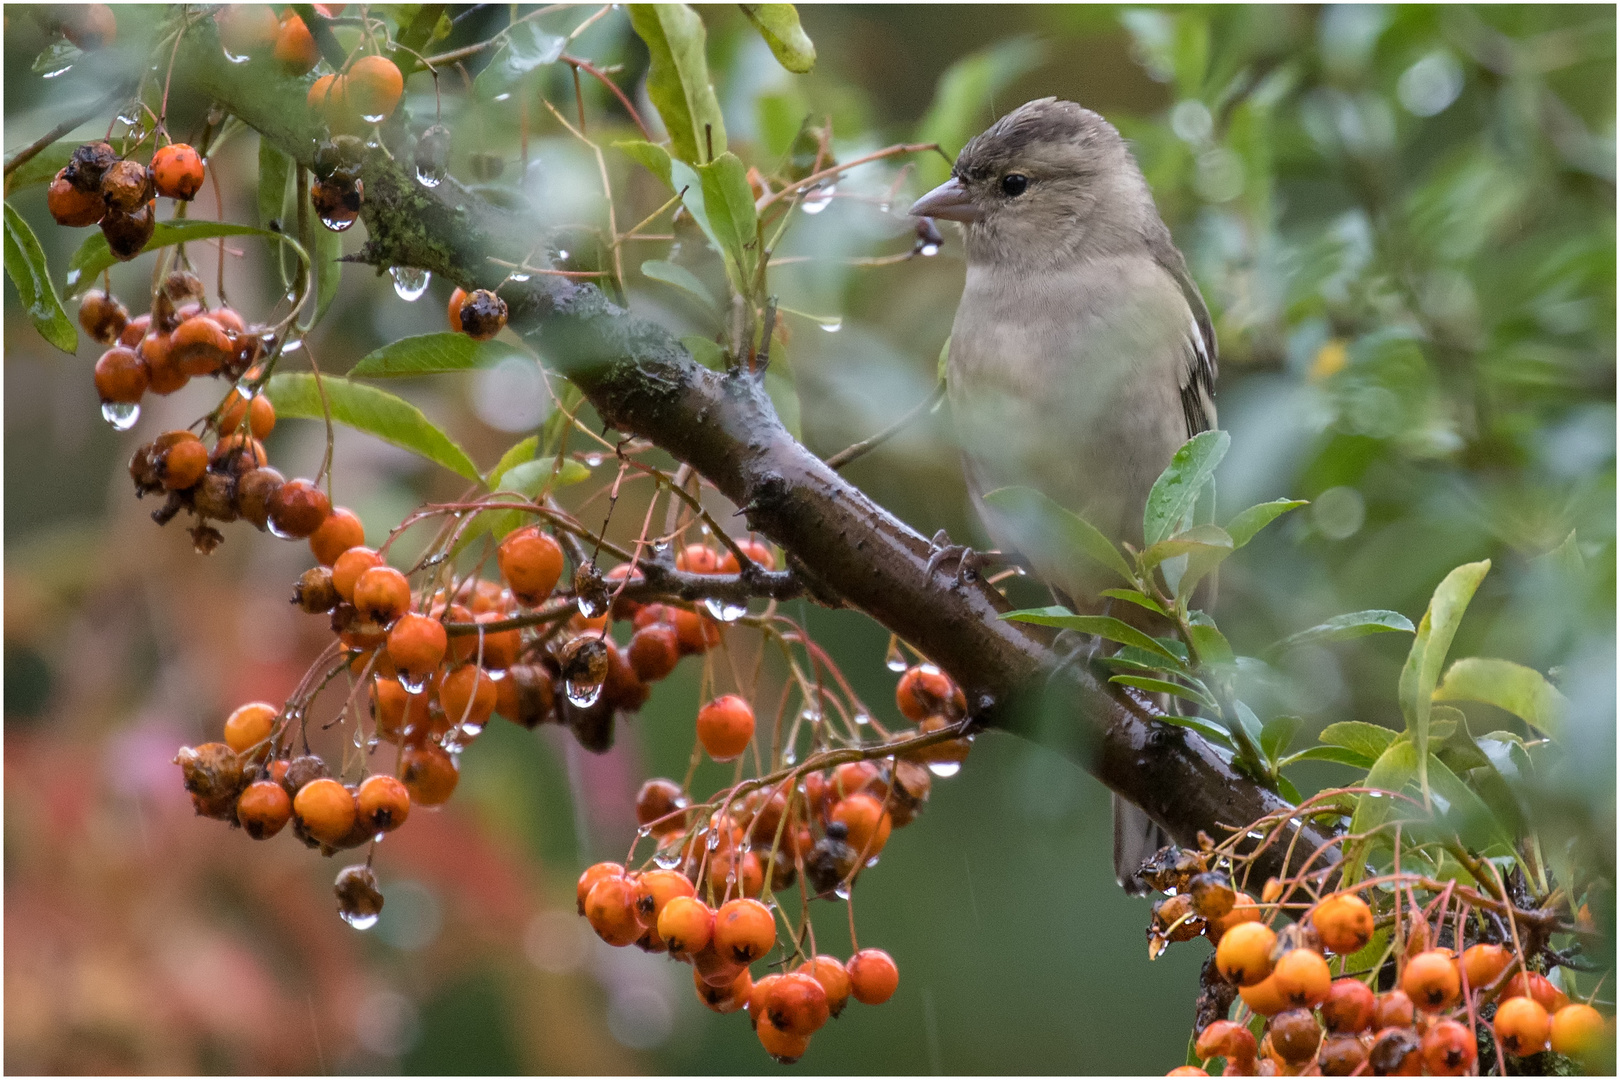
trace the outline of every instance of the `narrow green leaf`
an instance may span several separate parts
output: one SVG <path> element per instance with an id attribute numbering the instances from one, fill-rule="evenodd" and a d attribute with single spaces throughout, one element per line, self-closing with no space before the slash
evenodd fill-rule
<path id="1" fill-rule="evenodd" d="M 948 363 L 950 340 L 948 335 L 939 352 L 936 363 L 936 381 L 942 385 L 948 382 Z"/>
<path id="2" fill-rule="evenodd" d="M 1204 554 L 1212 550 L 1219 552 L 1222 559 L 1234 550 L 1233 539 L 1222 529 L 1213 525 L 1198 525 L 1153 544 L 1142 553 L 1141 560 L 1144 569 L 1150 569 L 1169 559 L 1184 555 Z"/>
<path id="3" fill-rule="evenodd" d="M 1570 702 L 1538 671 L 1506 660 L 1482 658 L 1466 658 L 1453 663 L 1432 695 L 1433 701 L 1474 701 L 1494 705 L 1518 716 L 1533 727 L 1552 738 L 1561 738 Z"/>
<path id="4" fill-rule="evenodd" d="M 709 239 L 724 256 L 732 286 L 739 294 L 746 294 L 752 284 L 757 257 L 756 217 L 751 189 L 746 178 L 746 168 L 735 154 L 725 153 L 708 165 L 690 166 L 678 160 L 671 163 L 673 183 L 682 193 L 683 203 Z"/>
<path id="5" fill-rule="evenodd" d="M 1168 618 L 1169 614 L 1157 601 L 1134 589 L 1116 589 L 1104 589 L 1099 595 L 1125 601 Z"/>
<path id="6" fill-rule="evenodd" d="M 1144 540 L 1150 547 L 1178 531 L 1183 520 L 1196 502 L 1201 491 L 1230 447 L 1230 435 L 1224 431 L 1212 430 L 1199 433 L 1178 449 L 1171 462 L 1152 486 L 1144 511 Z"/>
<path id="7" fill-rule="evenodd" d="M 1326 726 L 1319 736 L 1319 741 L 1327 745 L 1341 747 L 1367 758 L 1370 763 L 1380 757 L 1396 738 L 1398 733 L 1388 728 L 1362 721 L 1343 721 Z"/>
<path id="8" fill-rule="evenodd" d="M 1279 775 L 1275 777 L 1278 792 L 1291 803 L 1296 805 L 1305 800 L 1295 785 L 1285 776 Z"/>
<path id="9" fill-rule="evenodd" d="M 533 20 L 513 24 L 506 33 L 504 42 L 495 56 L 474 79 L 473 88 L 475 95 L 482 100 L 489 101 L 506 92 L 510 92 L 529 72 L 543 65 L 553 63 L 562 55 L 567 43 L 565 36 L 547 33 Z"/>
<path id="10" fill-rule="evenodd" d="M 1267 759 L 1275 764 L 1284 755 L 1303 724 L 1302 718 L 1284 715 L 1272 718 L 1262 725 L 1260 741 L 1261 748 Z"/>
<path id="11" fill-rule="evenodd" d="M 474 481 L 482 481 L 481 474 L 463 450 L 409 402 L 377 388 L 340 377 L 327 376 L 320 380 L 330 406 L 332 420 L 402 447 Z M 324 414 L 314 375 L 308 373 L 275 374 L 266 385 L 266 391 L 280 418 L 322 419 Z"/>
<path id="12" fill-rule="evenodd" d="M 1222 633 L 1207 616 L 1198 611 L 1190 621 L 1189 629 L 1195 654 L 1200 665 L 1218 665 L 1235 663 L 1235 657 L 1231 645 Z"/>
<path id="13" fill-rule="evenodd" d="M 343 264 L 337 261 L 343 254 L 342 234 L 317 226 L 315 238 L 315 254 L 317 276 L 316 303 L 313 315 L 308 325 L 313 326 L 325 315 L 335 297 L 340 284 Z"/>
<path id="14" fill-rule="evenodd" d="M 1375 759 L 1342 746 L 1315 746 L 1289 755 L 1278 762 L 1279 767 L 1285 767 L 1303 761 L 1313 761 L 1317 760 L 1333 762 L 1350 766 L 1363 770 L 1371 769 Z"/>
<path id="15" fill-rule="evenodd" d="M 1309 503 L 1305 500 L 1290 500 L 1280 499 L 1249 507 L 1232 518 L 1225 529 L 1230 535 L 1235 548 L 1242 548 L 1260 531 L 1281 515 Z"/>
<path id="16" fill-rule="evenodd" d="M 31 227 L 7 201 L 4 207 L 4 262 L 6 270 L 34 327 L 53 346 L 69 354 L 77 353 L 78 341 L 77 327 L 65 311 L 50 277 L 44 252 Z"/>
<path id="17" fill-rule="evenodd" d="M 1401 707 L 1416 747 L 1420 786 L 1427 803 L 1430 791 L 1427 776 L 1429 721 L 1433 693 L 1456 630 L 1478 586 L 1490 569 L 1490 560 L 1461 565 L 1449 573 L 1436 590 L 1417 630 L 1414 641 L 1400 676 L 1398 692 Z"/>
<path id="18" fill-rule="evenodd" d="M 814 45 L 803 30 L 795 7 L 791 4 L 739 4 L 740 8 L 764 39 L 780 64 L 789 71 L 804 75 L 813 69 L 816 57 Z"/>
<path id="19" fill-rule="evenodd" d="M 494 341 L 478 341 L 463 333 L 439 332 L 401 338 L 367 354 L 347 374 L 352 378 L 406 377 L 463 371 L 492 365 L 507 356 L 522 355 L 521 351 L 506 343 Z"/>
<path id="20" fill-rule="evenodd" d="M 1432 795 L 1437 800 L 1445 800 L 1440 814 L 1449 825 L 1460 833 L 1465 844 L 1478 850 L 1492 843 L 1500 843 L 1512 848 L 1513 832 L 1476 792 L 1464 782 L 1436 755 L 1430 754 L 1426 771 L 1432 785 Z"/>
<path id="21" fill-rule="evenodd" d="M 1040 609 L 1029 609 L 1001 614 L 1000 619 L 1050 626 L 1098 636 L 1122 644 L 1136 647 L 1161 656 L 1170 661 L 1180 670 L 1185 670 L 1185 663 L 1156 639 L 1117 619 L 1105 616 L 1077 615 L 1061 607 L 1054 606 Z"/>
<path id="22" fill-rule="evenodd" d="M 177 244 L 226 236 L 259 236 L 287 245 L 307 265 L 308 258 L 301 245 L 291 236 L 255 227 L 224 222 L 200 220 L 158 222 L 151 238 L 141 251 L 148 252 Z M 100 273 L 118 262 L 111 253 L 104 237 L 99 230 L 90 235 L 70 259 L 67 281 L 71 294 L 76 294 L 89 287 Z"/>
<path id="23" fill-rule="evenodd" d="M 673 156 L 694 165 L 726 151 L 726 135 L 720 107 L 710 80 L 705 52 L 706 34 L 702 19 L 686 4 L 629 4 L 631 26 L 648 48 L 651 59 L 646 89 L 670 136 Z"/>
<path id="24" fill-rule="evenodd" d="M 1166 715 L 1158 718 L 1165 722 L 1190 729 L 1197 732 L 1206 739 L 1229 750 L 1234 750 L 1235 746 L 1229 733 L 1218 724 L 1205 718 L 1174 715 Z"/>
<path id="25" fill-rule="evenodd" d="M 649 260 L 642 263 L 641 272 L 649 278 L 676 288 L 700 301 L 707 311 L 717 317 L 720 313 L 720 306 L 703 282 L 689 270 L 678 264 L 663 260 Z"/>
<path id="26" fill-rule="evenodd" d="M 1378 633 L 1391 632 L 1413 632 L 1414 628 L 1409 619 L 1398 612 L 1378 609 L 1373 609 L 1338 616 L 1279 641 L 1266 651 L 1274 653 L 1312 642 L 1347 640 Z"/>
<path id="27" fill-rule="evenodd" d="M 1025 487 L 1009 487 L 993 491 L 984 496 L 985 504 L 1007 517 L 1022 540 L 1024 554 L 1036 562 L 1079 566 L 1089 562 L 1115 573 L 1133 588 L 1139 583 L 1119 550 L 1097 529 L 1080 517 L 1034 489 Z"/>
<path id="28" fill-rule="evenodd" d="M 654 174 L 668 187 L 674 190 L 671 174 L 671 157 L 668 150 L 662 146 L 642 140 L 621 140 L 613 142 L 612 146 L 621 151 Z"/>
<path id="29" fill-rule="evenodd" d="M 510 450 L 490 473 L 488 485 L 492 491 L 535 500 L 546 488 L 547 481 L 551 479 L 551 491 L 590 478 L 590 469 L 576 459 L 564 458 L 559 465 L 555 457 L 533 458 L 532 451 L 537 443 L 526 439 Z M 527 522 L 534 519 L 534 515 L 518 510 L 500 509 L 477 511 L 451 552 L 454 556 L 487 533 L 498 541 Z M 519 456 L 525 447 L 531 452 L 531 459 L 506 462 Z"/>
<path id="30" fill-rule="evenodd" d="M 261 228 L 268 228 L 271 221 L 280 219 L 285 205 L 289 179 L 292 175 L 293 165 L 292 159 L 284 153 L 268 138 L 261 136 L 259 141 L 258 158 L 259 171 L 257 197 L 258 223 Z"/>
<path id="31" fill-rule="evenodd" d="M 1401 737 L 1391 742 L 1387 749 L 1378 757 L 1361 786 L 1392 792 L 1399 792 L 1418 775 L 1418 762 L 1416 746 L 1409 738 Z M 1395 800 L 1387 796 L 1378 796 L 1364 793 L 1358 797 L 1356 809 L 1348 832 L 1354 834 L 1364 833 L 1386 821 L 1394 808 Z M 1353 865 L 1347 856 L 1347 865 Z"/>
<path id="32" fill-rule="evenodd" d="M 1168 694 L 1213 709 L 1218 708 L 1218 703 L 1211 697 L 1178 683 L 1147 677 L 1128 675 L 1112 675 L 1108 681 L 1143 690 L 1152 693 Z"/>

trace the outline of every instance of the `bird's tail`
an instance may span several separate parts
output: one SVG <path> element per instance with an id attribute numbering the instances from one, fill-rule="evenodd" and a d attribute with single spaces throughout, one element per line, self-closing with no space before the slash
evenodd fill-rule
<path id="1" fill-rule="evenodd" d="M 1130 896 L 1141 896 L 1152 890 L 1138 875 L 1144 861 L 1171 842 L 1170 837 L 1140 808 L 1116 794 L 1112 796 L 1114 840 L 1114 869 L 1118 883 Z"/>

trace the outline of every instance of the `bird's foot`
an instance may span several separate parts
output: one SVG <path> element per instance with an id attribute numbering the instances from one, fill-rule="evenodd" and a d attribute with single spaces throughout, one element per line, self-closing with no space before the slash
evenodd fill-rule
<path id="1" fill-rule="evenodd" d="M 932 538 L 929 558 L 925 573 L 928 580 L 932 580 L 935 572 L 944 563 L 955 559 L 957 566 L 955 580 L 957 584 L 978 580 L 981 567 L 988 565 L 996 552 L 980 553 L 965 545 L 951 544 L 945 530 L 941 529 Z"/>

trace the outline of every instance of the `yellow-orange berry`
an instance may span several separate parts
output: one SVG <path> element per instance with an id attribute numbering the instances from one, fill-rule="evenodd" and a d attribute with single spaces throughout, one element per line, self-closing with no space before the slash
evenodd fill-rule
<path id="1" fill-rule="evenodd" d="M 910 668 L 901 676 L 896 691 L 896 703 L 902 714 L 911 721 L 918 723 L 931 716 L 942 715 L 959 720 L 966 712 L 965 696 L 952 680 L 933 664 L 921 664 Z"/>
<path id="2" fill-rule="evenodd" d="M 355 587 L 361 575 L 371 568 L 384 565 L 383 557 L 370 547 L 356 546 L 344 551 L 333 563 L 333 584 L 339 595 L 345 602 L 353 604 Z"/>
<path id="3" fill-rule="evenodd" d="M 819 955 L 801 964 L 797 971 L 809 975 L 820 983 L 826 996 L 829 1014 L 836 1018 L 842 1011 L 851 995 L 851 979 L 844 965 L 831 956 Z"/>
<path id="4" fill-rule="evenodd" d="M 358 811 L 354 795 L 338 781 L 330 778 L 322 778 L 311 781 L 300 788 L 293 802 L 294 813 L 305 830 L 315 839 L 335 847 L 347 837 L 356 823 Z"/>
<path id="5" fill-rule="evenodd" d="M 477 634 L 462 635 L 461 641 L 466 643 L 465 649 L 457 651 L 462 659 L 475 660 L 487 671 L 504 671 L 518 661 L 522 647 L 521 632 L 515 629 L 501 631 L 484 631 Z M 501 612 L 491 611 L 473 616 L 473 622 L 491 623 L 505 619 L 506 615 Z M 467 611 L 454 605 L 451 610 L 452 617 L 461 622 L 458 612 Z"/>
<path id="6" fill-rule="evenodd" d="M 303 75 L 313 69 L 319 61 L 320 55 L 311 33 L 301 18 L 293 13 L 288 13 L 280 22 L 274 45 L 274 57 L 290 75 Z"/>
<path id="7" fill-rule="evenodd" d="M 150 168 L 157 193 L 162 196 L 187 201 L 193 198 L 203 185 L 205 177 L 205 166 L 202 158 L 191 146 L 181 143 L 172 143 L 156 151 L 152 159 Z"/>
<path id="8" fill-rule="evenodd" d="M 671 608 L 673 624 L 683 653 L 700 654 L 719 644 L 721 640 L 720 628 L 717 622 L 708 616 L 681 608 Z"/>
<path id="9" fill-rule="evenodd" d="M 458 333 L 462 332 L 461 318 L 460 314 L 466 299 L 467 294 L 462 288 L 456 287 L 450 296 L 447 306 L 447 313 L 449 325 L 452 331 Z"/>
<path id="10" fill-rule="evenodd" d="M 407 611 L 410 605 L 411 593 L 408 580 L 399 570 L 386 566 L 373 566 L 360 574 L 353 587 L 353 603 L 362 619 L 383 626 L 390 626 Z"/>
<path id="11" fill-rule="evenodd" d="M 1277 987 L 1293 1008 L 1311 1009 L 1325 1001 L 1331 989 L 1332 979 L 1330 969 L 1322 955 L 1310 949 L 1296 948 L 1287 952 L 1276 961 L 1272 974 L 1277 981 Z"/>
<path id="12" fill-rule="evenodd" d="M 1240 924 L 1229 929 L 1223 934 L 1216 952 L 1216 963 L 1223 976 L 1240 987 L 1253 986 L 1269 976 L 1272 970 L 1271 952 L 1276 940 L 1275 932 L 1258 922 Z"/>
<path id="13" fill-rule="evenodd" d="M 710 756 L 717 761 L 730 761 L 741 755 L 752 740 L 755 728 L 754 712 L 746 700 L 735 694 L 727 694 L 706 704 L 699 712 L 696 723 L 697 737 Z"/>
<path id="14" fill-rule="evenodd" d="M 696 543 L 685 546 L 676 556 L 676 566 L 678 570 L 695 574 L 714 574 L 719 572 L 720 556 L 713 548 L 701 543 Z"/>
<path id="15" fill-rule="evenodd" d="M 681 896 L 696 896 L 695 887 L 685 875 L 670 869 L 657 869 L 639 874 L 635 892 L 636 915 L 643 928 L 655 928 L 660 914 L 670 901 Z"/>
<path id="16" fill-rule="evenodd" d="M 1512 954 L 1501 945 L 1482 943 L 1470 947 L 1464 951 L 1458 962 L 1460 971 L 1466 976 L 1469 991 L 1476 991 L 1488 985 L 1498 977 L 1512 961 Z"/>
<path id="17" fill-rule="evenodd" d="M 449 643 L 443 624 L 427 616 L 408 612 L 398 619 L 388 633 L 387 644 L 388 655 L 397 670 L 414 684 L 424 682 L 443 661 Z"/>
<path id="18" fill-rule="evenodd" d="M 424 728 L 428 720 L 428 701 L 426 693 L 409 694 L 394 676 L 378 675 L 373 679 L 372 696 L 377 735 L 386 741 L 397 742 Z"/>
<path id="19" fill-rule="evenodd" d="M 628 646 L 628 661 L 639 679 L 645 682 L 657 681 L 669 675 L 678 664 L 681 655 L 679 637 L 674 627 L 663 623 L 657 623 L 635 631 Z"/>
<path id="20" fill-rule="evenodd" d="M 883 850 L 891 831 L 891 821 L 881 799 L 863 791 L 848 796 L 835 804 L 829 817 L 832 821 L 844 824 L 848 830 L 847 843 L 859 854 L 866 858 L 873 857 Z"/>
<path id="21" fill-rule="evenodd" d="M 393 112 L 403 94 L 404 80 L 399 68 L 390 59 L 377 55 L 369 55 L 356 60 L 348 69 L 346 92 L 349 105 L 368 123 L 380 122 Z"/>
<path id="22" fill-rule="evenodd" d="M 248 429 L 254 438 L 264 440 L 273 431 L 276 418 L 274 408 L 266 394 L 256 394 L 249 402 L 234 388 L 228 395 L 221 409 L 217 423 L 221 436 L 235 433 L 245 418 L 248 422 Z M 219 312 L 211 317 L 224 328 Z"/>
<path id="23" fill-rule="evenodd" d="M 583 872 L 577 882 L 576 888 L 578 911 L 582 917 L 585 913 L 584 906 L 586 898 L 593 886 L 605 877 L 624 876 L 625 870 L 624 865 L 614 862 L 603 862 L 592 865 Z"/>
<path id="24" fill-rule="evenodd" d="M 753 899 L 741 898 L 725 902 L 716 913 L 713 942 L 717 951 L 723 956 L 743 965 L 750 964 L 770 951 L 776 939 L 774 918 L 769 908 Z"/>
<path id="25" fill-rule="evenodd" d="M 1273 1016 L 1288 1009 L 1289 1005 L 1287 999 L 1278 988 L 1276 979 L 1269 975 L 1259 982 L 1249 986 L 1243 986 L 1239 988 L 1240 995 L 1245 1004 L 1256 1014 L 1264 1016 Z"/>
<path id="26" fill-rule="evenodd" d="M 1521 1057 L 1537 1053 L 1547 1048 L 1552 1026 L 1551 1018 L 1541 1005 L 1531 997 L 1519 996 L 1500 1002 L 1493 1024 L 1497 1036 L 1508 1053 Z"/>
<path id="27" fill-rule="evenodd" d="M 357 807 L 360 818 L 370 832 L 375 833 L 392 831 L 404 823 L 408 816 L 410 808 L 410 796 L 406 785 L 394 777 L 380 774 L 367 777 L 359 786 L 356 796 Z"/>
<path id="28" fill-rule="evenodd" d="M 656 927 L 660 937 L 666 942 L 670 955 L 680 959 L 688 959 L 707 948 L 713 938 L 715 914 L 708 906 L 694 896 L 677 896 L 670 899 L 658 915 Z"/>
<path id="29" fill-rule="evenodd" d="M 495 708 L 497 694 L 496 681 L 476 665 L 465 664 L 446 675 L 438 690 L 439 702 L 451 724 L 463 724 L 470 728 L 480 728 L 487 723 Z"/>
<path id="30" fill-rule="evenodd" d="M 633 944 L 642 934 L 644 929 L 636 920 L 634 905 L 634 882 L 627 876 L 605 877 L 593 886 L 585 901 L 585 917 L 600 938 L 612 946 L 621 947 Z"/>
<path id="31" fill-rule="evenodd" d="M 264 743 L 269 738 L 279 711 L 274 705 L 262 701 L 242 705 L 231 713 L 224 725 L 224 741 L 239 754 L 245 754 Z"/>
<path id="32" fill-rule="evenodd" d="M 806 1052 L 810 1041 L 809 1036 L 802 1036 L 783 1031 L 767 1018 L 760 1019 L 755 1029 L 756 1035 L 764 1049 L 780 1064 L 793 1064 Z"/>
<path id="33" fill-rule="evenodd" d="M 1455 962 L 1447 951 L 1436 949 L 1420 953 L 1408 960 L 1401 981 L 1401 988 L 1418 1008 L 1427 1011 L 1439 1011 L 1450 1007 L 1460 1001 L 1460 979 Z"/>
<path id="34" fill-rule="evenodd" d="M 437 806 L 447 802 L 453 794 L 459 779 L 458 767 L 451 755 L 437 745 L 408 746 L 404 754 L 402 776 L 413 803 L 425 806 Z"/>
<path id="35" fill-rule="evenodd" d="M 1339 893 L 1325 899 L 1313 909 L 1310 919 L 1325 948 L 1340 955 L 1351 955 L 1370 943 L 1374 930 L 1373 914 L 1368 904 L 1357 895 L 1350 893 Z"/>
<path id="36" fill-rule="evenodd" d="M 236 807 L 237 820 L 250 837 L 257 839 L 267 839 L 277 833 L 286 825 L 292 814 L 292 800 L 281 785 L 273 780 L 260 780 L 248 785 L 239 798 Z"/>
<path id="37" fill-rule="evenodd" d="M 529 607 L 538 606 L 551 594 L 561 576 L 563 565 L 563 553 L 556 540 L 534 525 L 513 531 L 503 540 L 497 551 L 497 560 L 503 577 L 518 600 Z"/>
<path id="38" fill-rule="evenodd" d="M 897 965 L 885 950 L 869 948 L 856 952 L 845 965 L 850 978 L 852 995 L 863 1004 L 875 1005 L 885 1003 L 896 992 L 899 977 Z"/>
<path id="39" fill-rule="evenodd" d="M 1221 1019 L 1210 1022 L 1196 1037 L 1194 1046 L 1195 1054 L 1204 1059 L 1219 1057 L 1226 1059 L 1230 1065 L 1253 1061 L 1257 1052 L 1257 1043 L 1254 1035 L 1247 1027 L 1233 1021 Z"/>
<path id="40" fill-rule="evenodd" d="M 365 540 L 364 524 L 350 509 L 338 507 L 332 510 L 321 524 L 309 537 L 310 548 L 318 563 L 325 566 L 333 566 L 339 556 L 351 548 L 363 545 Z M 255 403 L 262 398 L 255 398 Z"/>
<path id="41" fill-rule="evenodd" d="M 1590 1005 L 1577 1003 L 1564 1006 L 1552 1016 L 1550 1031 L 1550 1047 L 1555 1052 L 1589 1064 L 1600 1058 L 1611 1040 L 1607 1025 L 1601 1013 Z"/>

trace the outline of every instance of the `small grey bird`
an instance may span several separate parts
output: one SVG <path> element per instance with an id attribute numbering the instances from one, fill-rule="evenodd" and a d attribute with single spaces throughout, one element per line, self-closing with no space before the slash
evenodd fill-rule
<path id="1" fill-rule="evenodd" d="M 1020 524 L 990 511 L 981 496 L 1004 486 L 1031 486 L 1091 522 L 1113 541 L 1142 545 L 1142 512 L 1152 484 L 1187 438 L 1215 426 L 1216 341 L 1206 307 L 1124 139 L 1103 117 L 1074 103 L 1045 97 L 1017 108 L 963 147 L 949 180 L 913 204 L 911 215 L 961 222 L 966 240 L 967 276 L 948 351 L 948 387 L 973 499 L 991 537 L 1004 551 L 1031 551 L 1040 545 L 1023 545 Z M 1115 873 L 1129 892 L 1143 891 L 1135 873 L 1142 860 L 1168 841 L 1144 812 L 1115 795 Z M 1035 563 L 1035 574 L 1086 610 L 1101 610 L 1096 594 L 1109 583 L 1082 566 Z"/>

